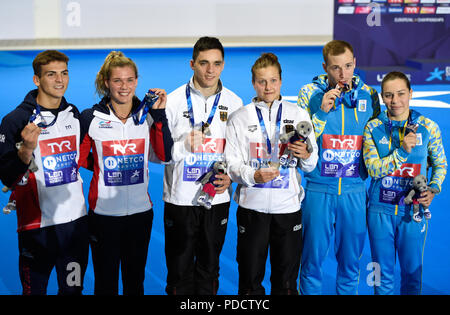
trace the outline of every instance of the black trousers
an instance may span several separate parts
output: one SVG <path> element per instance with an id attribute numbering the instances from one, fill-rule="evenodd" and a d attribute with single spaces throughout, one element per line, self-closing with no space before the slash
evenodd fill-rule
<path id="1" fill-rule="evenodd" d="M 36 229 L 24 231 L 18 233 L 19 256 L 19 269 L 20 277 L 23 289 L 23 295 L 45 295 L 47 292 L 48 280 L 54 267 L 56 270 L 59 295 L 82 295 L 84 275 L 87 267 L 89 252 L 87 215 L 74 221 L 62 224 Z"/>
<path id="2" fill-rule="evenodd" d="M 237 258 L 239 274 L 239 289 L 238 294 L 257 295 L 265 295 L 265 290 L 261 283 L 264 278 L 266 262 L 269 249 L 270 247 L 271 279 L 271 294 L 275 295 L 286 294 L 298 295 L 297 282 L 300 264 L 302 248 L 301 211 L 285 214 L 271 214 L 261 213 L 256 211 L 238 207 L 237 212 L 238 235 L 237 240 Z"/>
<path id="3" fill-rule="evenodd" d="M 219 281 L 219 258 L 225 238 L 230 203 L 215 205 L 209 210 L 199 206 L 181 206 L 165 203 L 164 214 L 166 264 L 168 269 L 166 292 L 170 295 L 215 295 L 218 289 Z"/>
<path id="4" fill-rule="evenodd" d="M 115 217 L 96 214 L 90 210 L 89 217 L 89 239 L 91 247 L 95 279 L 94 295 L 118 295 L 119 269 L 121 269 L 122 275 L 123 295 L 144 295 L 144 290 L 145 268 L 147 260 L 148 249 L 151 233 L 153 217 L 153 209 L 144 212 L 126 216 Z"/>

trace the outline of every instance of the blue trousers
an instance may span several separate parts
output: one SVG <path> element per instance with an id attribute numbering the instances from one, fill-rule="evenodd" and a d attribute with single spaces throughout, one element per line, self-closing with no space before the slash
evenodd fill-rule
<path id="1" fill-rule="evenodd" d="M 305 295 L 314 294 L 322 294 L 322 265 L 327 256 L 333 234 L 335 234 L 335 254 L 338 265 L 336 279 L 336 294 L 356 294 L 359 280 L 359 261 L 363 250 L 366 232 L 366 191 L 337 195 L 306 190 L 305 198 L 302 205 L 303 215 L 303 229 L 304 245 L 302 257 L 300 277 L 300 293 Z"/>
<path id="2" fill-rule="evenodd" d="M 394 270 L 396 262 L 396 255 L 397 253 L 401 271 L 401 294 L 420 294 L 422 282 L 422 265 L 423 251 L 428 227 L 426 219 L 419 223 L 412 220 L 409 214 L 401 216 L 368 211 L 368 228 L 373 262 L 378 263 L 380 268 L 380 284 L 374 286 L 375 294 L 394 294 Z"/>

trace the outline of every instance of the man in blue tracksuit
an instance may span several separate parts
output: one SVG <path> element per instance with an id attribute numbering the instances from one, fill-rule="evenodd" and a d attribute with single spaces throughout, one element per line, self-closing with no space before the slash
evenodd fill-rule
<path id="1" fill-rule="evenodd" d="M 375 119 L 370 121 L 365 128 L 363 149 L 365 165 L 372 179 L 369 191 L 369 204 L 367 217 L 369 237 L 373 262 L 379 263 L 380 281 L 374 288 L 374 294 L 394 294 L 394 272 L 397 255 L 401 271 L 401 294 L 421 294 L 423 253 L 428 227 L 427 220 L 422 219 L 423 214 L 413 219 L 413 210 L 406 197 L 411 190 L 414 177 L 427 174 L 428 160 L 432 169 L 430 180 L 427 184 L 431 189 L 421 193 L 417 201 L 425 208 L 429 207 L 435 195 L 440 192 L 447 170 L 447 163 L 439 127 L 434 121 L 409 108 L 412 91 L 408 78 L 402 72 L 391 72 L 384 77 L 382 84 L 382 96 L 387 109 Z"/>
<path id="2" fill-rule="evenodd" d="M 298 106 L 308 111 L 311 116 L 319 149 L 319 159 L 316 167 L 312 172 L 305 174 L 306 182 L 306 194 L 302 206 L 303 211 L 304 241 L 300 279 L 300 294 L 322 294 L 322 265 L 327 255 L 333 233 L 335 234 L 335 253 L 338 264 L 336 280 L 336 294 L 356 294 L 359 276 L 359 259 L 362 253 L 366 232 L 366 188 L 364 180 L 368 177 L 362 157 L 362 143 L 364 127 L 369 120 L 380 112 L 378 93 L 372 88 L 364 84 L 360 78 L 354 74 L 355 60 L 352 46 L 344 41 L 333 40 L 325 45 L 323 49 L 324 62 L 323 67 L 326 73 L 314 78 L 313 82 L 301 88 L 298 99 Z"/>

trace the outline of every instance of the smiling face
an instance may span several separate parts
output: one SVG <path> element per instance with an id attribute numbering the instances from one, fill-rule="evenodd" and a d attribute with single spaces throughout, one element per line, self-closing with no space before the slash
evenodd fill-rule
<path id="1" fill-rule="evenodd" d="M 270 105 L 276 100 L 280 99 L 280 93 L 282 81 L 281 80 L 279 71 L 277 67 L 273 66 L 267 66 L 269 67 L 259 68 L 254 70 L 254 75 L 253 86 L 256 92 L 258 101 L 262 101 Z"/>
<path id="2" fill-rule="evenodd" d="M 394 78 L 396 79 L 389 80 L 383 83 L 382 88 L 382 97 L 385 104 L 388 110 L 389 118 L 393 120 L 400 121 L 406 120 L 409 115 L 409 102 L 412 97 L 412 89 L 410 90 L 407 85 L 405 81 L 399 78 Z"/>
<path id="3" fill-rule="evenodd" d="M 353 54 L 349 49 L 345 49 L 345 52 L 341 54 L 333 56 L 334 55 L 328 55 L 326 63 L 323 63 L 323 68 L 328 74 L 329 85 L 334 88 L 338 84 L 342 86 L 345 84 L 349 85 L 351 87 L 354 71 L 356 64 L 356 60 Z"/>
<path id="4" fill-rule="evenodd" d="M 40 76 L 36 75 L 33 76 L 33 80 L 35 84 L 38 88 L 38 97 L 40 105 L 47 106 L 56 102 L 59 104 L 60 100 L 64 95 L 69 83 L 69 73 L 67 67 L 67 63 L 60 61 L 53 61 L 45 65 L 41 66 Z"/>
<path id="5" fill-rule="evenodd" d="M 109 90 L 109 94 L 113 103 L 119 105 L 124 104 L 131 105 L 133 97 L 134 96 L 138 81 L 136 74 L 134 70 L 131 66 L 125 66 L 123 67 L 116 67 L 112 68 L 110 72 L 109 79 L 105 81 L 105 85 Z"/>
<path id="6" fill-rule="evenodd" d="M 194 72 L 194 83 L 198 89 L 213 89 L 217 88 L 220 76 L 224 68 L 224 61 L 222 53 L 219 49 L 211 49 L 209 50 L 200 51 L 196 59 L 195 60 L 191 60 L 190 64 L 191 68 Z"/>

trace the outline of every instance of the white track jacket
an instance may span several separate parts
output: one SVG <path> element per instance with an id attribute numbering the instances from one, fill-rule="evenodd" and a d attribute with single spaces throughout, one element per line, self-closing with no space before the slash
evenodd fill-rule
<path id="1" fill-rule="evenodd" d="M 290 213 L 300 210 L 300 203 L 303 198 L 302 194 L 301 181 L 297 175 L 298 168 L 280 167 L 280 176 L 265 184 L 255 184 L 254 174 L 257 169 L 266 167 L 270 159 L 267 148 L 266 140 L 257 114 L 256 107 L 260 109 L 268 137 L 273 145 L 276 135 L 277 115 L 280 104 L 282 104 L 281 118 L 279 122 L 280 126 L 280 133 L 291 130 L 301 121 L 307 121 L 311 123 L 308 113 L 294 104 L 284 101 L 275 101 L 270 108 L 263 102 L 255 102 L 254 98 L 253 102 L 236 111 L 230 118 L 227 125 L 226 138 L 225 158 L 228 166 L 228 173 L 233 181 L 239 183 L 234 196 L 235 201 L 242 207 L 260 212 L 273 214 Z M 310 172 L 315 168 L 318 158 L 318 150 L 313 130 L 309 136 L 313 149 L 311 156 L 305 160 L 299 159 L 297 167 L 306 172 Z M 279 142 L 279 156 L 282 152 L 283 145 Z"/>
<path id="2" fill-rule="evenodd" d="M 211 135 L 206 137 L 202 144 L 192 153 L 187 148 L 185 142 L 187 136 L 192 130 L 186 94 L 186 84 L 178 88 L 168 95 L 166 107 L 166 113 L 170 131 L 174 140 L 171 163 L 165 166 L 163 201 L 177 205 L 192 206 L 196 204 L 196 196 L 200 188 L 200 184 L 196 182 L 199 177 L 210 170 L 213 163 L 218 160 L 222 160 L 225 144 L 225 134 L 227 121 L 231 114 L 243 105 L 242 99 L 219 83 L 218 92 L 207 99 L 194 87 L 192 77 L 189 84 L 195 126 L 207 121 L 218 93 L 221 94 L 210 127 Z M 212 205 L 230 202 L 231 186 L 230 190 L 221 194 L 216 194 L 213 200 Z"/>

